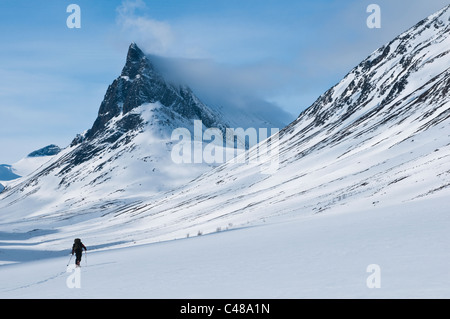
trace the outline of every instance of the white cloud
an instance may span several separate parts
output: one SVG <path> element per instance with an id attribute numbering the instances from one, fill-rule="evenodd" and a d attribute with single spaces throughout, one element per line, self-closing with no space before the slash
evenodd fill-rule
<path id="1" fill-rule="evenodd" d="M 138 15 L 136 11 L 147 8 L 145 4 L 142 0 L 137 0 L 133 1 L 127 0 L 122 3 L 122 5 L 117 8 L 117 22 L 128 39 L 139 44 L 146 52 L 157 54 L 167 54 L 174 42 L 174 35 L 171 26 L 167 22 L 161 21 Z"/>
<path id="2" fill-rule="evenodd" d="M 251 114 L 256 117 L 269 119 L 280 127 L 287 124 L 294 119 L 293 115 L 285 111 L 276 101 L 268 102 L 268 98 L 278 92 L 281 86 L 287 86 L 295 74 L 290 69 L 275 63 L 261 63 L 250 65 L 236 66 L 219 64 L 210 59 L 164 58 L 159 56 L 151 55 L 150 59 L 153 63 L 163 74 L 168 81 L 180 84 L 186 84 L 191 87 L 200 99 L 212 107 L 223 107 L 225 112 L 229 115 L 236 115 L 236 121 L 240 114 Z"/>

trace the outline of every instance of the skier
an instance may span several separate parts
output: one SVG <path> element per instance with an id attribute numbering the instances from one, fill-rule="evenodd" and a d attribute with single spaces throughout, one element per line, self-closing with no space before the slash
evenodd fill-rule
<path id="1" fill-rule="evenodd" d="M 72 249 L 72 256 L 75 252 L 76 258 L 75 262 L 76 266 L 80 267 L 80 265 L 82 254 L 82 250 L 83 248 L 86 252 L 87 250 L 87 249 L 84 244 L 83 244 L 79 238 L 74 239 L 74 243 Z"/>

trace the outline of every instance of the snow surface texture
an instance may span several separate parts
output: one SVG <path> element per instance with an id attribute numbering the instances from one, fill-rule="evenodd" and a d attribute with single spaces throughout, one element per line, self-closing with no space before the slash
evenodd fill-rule
<path id="1" fill-rule="evenodd" d="M 60 257 L 37 262 L 3 266 L 0 272 L 4 297 L 17 296 L 123 297 L 442 297 L 450 297 L 448 269 L 450 263 L 448 209 L 450 190 L 450 68 L 450 7 L 446 7 L 418 24 L 375 52 L 349 73 L 342 81 L 325 93 L 295 121 L 277 135 L 248 151 L 249 164 L 229 162 L 205 173 L 181 187 L 161 191 L 146 183 L 141 189 L 140 180 L 148 174 L 149 166 L 134 167 L 128 164 L 127 158 L 153 156 L 155 147 L 150 143 L 149 153 L 141 146 L 159 136 L 149 128 L 154 122 L 148 120 L 161 105 L 151 103 L 115 117 L 106 123 L 104 132 L 117 128 L 122 119 L 137 114 L 145 125 L 122 134 L 113 144 L 85 158 L 75 158 L 68 169 L 56 174 L 47 169 L 10 187 L 0 195 L 0 258 L 5 263 L 27 261 L 51 256 Z M 65 260 L 74 237 L 81 237 L 87 246 L 94 249 L 86 267 L 82 268 L 84 288 L 78 290 L 66 288 Z M 369 289 L 366 284 L 366 266 L 377 263 L 381 270 L 381 288 Z M 64 157 L 74 153 L 72 148 L 90 144 L 80 142 L 63 151 L 48 167 L 61 169 Z M 114 189 L 106 182 L 112 175 L 116 181 L 123 177 L 122 188 Z M 257 155 L 263 144 L 275 151 L 262 159 Z M 278 163 L 277 171 L 270 174 L 262 173 L 267 163 Z M 177 177 L 175 164 L 163 161 Z M 119 275 L 121 287 L 113 288 L 117 281 Z M 99 179 L 98 171 L 108 172 Z M 34 270 L 27 275 L 19 275 L 30 269 Z M 97 136 L 96 142 L 108 140 Z M 133 147 L 125 147 L 131 139 Z"/>
<path id="2" fill-rule="evenodd" d="M 431 202 L 423 205 L 407 205 L 395 210 L 377 209 L 371 211 L 339 214 L 325 214 L 242 229 L 226 231 L 191 238 L 118 249 L 89 251 L 82 259 L 79 281 L 80 288 L 72 288 L 74 271 L 66 266 L 69 261 L 68 251 L 59 253 L 60 257 L 47 258 L 42 251 L 42 260 L 0 267 L 0 298 L 228 298 L 450 298 L 448 268 L 450 261 L 448 251 L 448 236 L 449 220 L 446 212 Z M 373 264 L 380 266 L 380 288 L 368 288 L 367 281 L 372 274 L 366 268 Z M 30 252 L 30 259 L 38 257 Z M 0 234 L 1 240 L 5 240 L 5 234 Z"/>

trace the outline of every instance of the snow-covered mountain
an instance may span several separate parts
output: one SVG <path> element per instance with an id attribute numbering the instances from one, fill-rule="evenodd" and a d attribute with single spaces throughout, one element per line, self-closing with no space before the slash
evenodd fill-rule
<path id="1" fill-rule="evenodd" d="M 27 156 L 15 163 L 11 165 L 5 164 L 0 165 L 0 192 L 2 192 L 5 184 L 6 185 L 11 181 L 15 180 L 21 177 L 25 177 L 37 170 L 50 160 L 52 157 L 57 155 L 61 150 L 58 146 L 52 144 L 38 150 L 34 151 Z"/>
<path id="2" fill-rule="evenodd" d="M 175 176 L 199 174 L 202 166 L 194 164 L 184 173 L 165 157 L 163 165 L 160 157 L 142 151 L 145 144 L 155 154 L 166 154 L 168 145 L 154 142 L 176 123 L 186 124 L 186 116 L 206 116 L 204 123 L 220 126 L 221 121 L 186 90 L 172 88 L 155 101 L 140 88 L 142 82 L 155 77 L 154 91 L 159 92 L 165 84 L 152 74 L 146 58 L 132 46 L 122 75 L 110 86 L 94 126 L 76 139 L 45 170 L 5 191 L 0 198 L 0 225 L 11 227 L 24 233 L 37 228 L 46 230 L 27 240 L 26 244 L 35 243 L 41 249 L 61 247 L 72 237 L 81 236 L 98 247 L 125 245 L 191 236 L 274 219 L 308 217 L 315 214 L 375 210 L 390 210 L 433 202 L 433 209 L 446 209 L 450 192 L 450 67 L 450 5 L 422 21 L 373 53 L 347 74 L 345 78 L 321 96 L 292 123 L 274 136 L 248 151 L 248 163 L 229 162 L 205 173 L 191 182 L 176 189 Z M 155 189 L 148 176 L 167 182 L 169 187 Z M 18 207 L 39 203 L 40 209 L 25 213 Z M 55 190 L 61 195 L 55 200 L 55 193 L 39 192 L 40 187 Z M 195 105 L 187 110 L 183 108 L 186 97 Z M 264 146 L 271 151 L 265 156 L 260 157 Z M 267 163 L 273 167 L 267 175 Z M 115 184 L 105 182 L 114 179 Z"/>
<path id="3" fill-rule="evenodd" d="M 62 150 L 53 146 L 34 152 L 16 166 L 24 167 L 27 163 L 50 153 L 54 155 L 49 161 L 46 157 L 46 164 L 32 174 L 8 184 L 0 198 L 0 209 L 4 215 L 14 219 L 22 215 L 48 214 L 54 212 L 77 210 L 95 205 L 99 207 L 111 205 L 122 205 L 127 197 L 150 196 L 179 186 L 186 183 L 217 164 L 213 163 L 187 164 L 176 164 L 171 158 L 173 146 L 178 144 L 178 140 L 173 140 L 171 135 L 176 128 L 183 128 L 193 136 L 200 135 L 199 143 L 204 147 L 201 139 L 205 128 L 214 128 L 223 133 L 224 142 L 235 137 L 226 135 L 227 123 L 223 116 L 212 110 L 198 99 L 189 87 L 172 84 L 166 81 L 136 44 L 132 43 L 129 48 L 125 65 L 120 75 L 108 88 L 93 126 L 83 133 L 76 136 L 70 146 Z M 196 130 L 194 126 L 195 119 L 202 125 Z M 244 148 L 244 144 L 239 137 L 235 142 Z"/>
<path id="4" fill-rule="evenodd" d="M 5 164 L 0 165 L 0 181 L 8 181 L 12 180 L 28 175 L 39 168 L 53 156 L 57 155 L 61 150 L 58 146 L 52 144 L 30 153 L 26 157 L 11 165 Z"/>
<path id="5" fill-rule="evenodd" d="M 138 115 L 132 115 L 134 110 L 142 105 L 160 103 L 162 107 L 158 107 L 151 124 L 159 126 L 158 130 L 162 131 L 166 126 L 168 131 L 161 134 L 166 135 L 187 120 L 197 119 L 202 120 L 206 127 L 225 128 L 224 119 L 221 118 L 199 100 L 187 86 L 176 87 L 166 82 L 166 81 L 136 44 L 132 43 L 129 48 L 126 63 L 121 74 L 108 88 L 104 99 L 100 106 L 98 117 L 91 128 L 81 138 L 91 140 L 100 135 L 106 136 L 109 143 L 115 142 L 126 132 L 139 129 L 142 123 Z M 112 119 L 119 116 L 124 116 L 120 123 L 108 130 L 106 126 Z M 77 144 L 80 139 L 76 139 L 72 145 Z"/>

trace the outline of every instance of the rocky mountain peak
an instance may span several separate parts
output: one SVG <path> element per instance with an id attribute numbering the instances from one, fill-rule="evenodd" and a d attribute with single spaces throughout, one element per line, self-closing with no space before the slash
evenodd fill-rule
<path id="1" fill-rule="evenodd" d="M 206 127 L 224 127 L 216 114 L 199 100 L 189 88 L 173 85 L 167 82 L 162 75 L 158 72 L 149 59 L 139 47 L 133 42 L 129 47 L 126 62 L 121 74 L 108 88 L 103 101 L 100 106 L 98 116 L 91 128 L 82 139 L 78 138 L 71 144 L 77 144 L 85 138 L 89 140 L 97 136 L 104 131 L 107 123 L 112 119 L 120 115 L 125 116 L 132 110 L 146 103 L 154 103 L 159 102 L 163 108 L 162 112 L 173 113 L 187 119 L 197 119 L 202 120 Z M 134 119 L 131 126 L 127 125 L 127 129 L 135 129 L 140 123 Z"/>
<path id="2" fill-rule="evenodd" d="M 133 42 L 129 47 L 127 55 L 126 63 L 122 71 L 121 76 L 122 77 L 128 80 L 134 80 L 145 74 L 145 75 L 149 75 L 151 73 L 157 73 L 149 60 L 140 48 Z"/>

